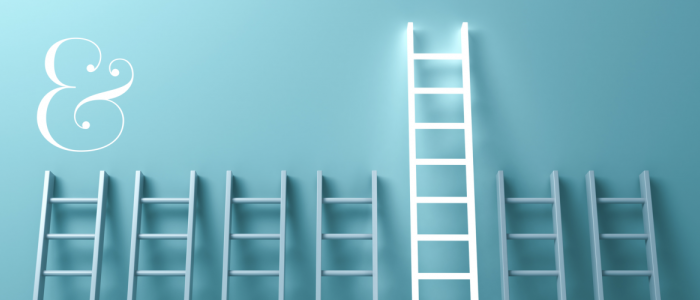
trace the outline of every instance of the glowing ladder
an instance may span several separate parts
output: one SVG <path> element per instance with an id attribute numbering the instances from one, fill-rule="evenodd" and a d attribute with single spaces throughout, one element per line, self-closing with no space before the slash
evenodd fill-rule
<path id="1" fill-rule="evenodd" d="M 498 199 L 499 221 L 501 269 L 503 300 L 510 300 L 509 287 L 509 276 L 557 276 L 558 300 L 566 300 L 564 259 L 563 250 L 562 231 L 558 172 L 554 170 L 550 176 L 551 188 L 551 198 L 505 198 L 503 171 L 497 172 L 498 188 Z M 507 245 L 507 239 L 516 240 L 555 240 L 555 260 L 556 270 L 509 270 L 508 266 Z M 519 233 L 507 234 L 505 203 L 542 204 L 552 204 L 552 212 L 554 225 L 553 228 L 554 233 L 548 234 L 525 234 Z"/>
<path id="2" fill-rule="evenodd" d="M 596 300 L 604 300 L 602 276 L 644 276 L 649 277 L 651 300 L 660 300 L 660 295 L 654 227 L 650 187 L 649 172 L 645 170 L 639 175 L 641 194 L 641 198 L 598 198 L 596 194 L 595 180 L 594 171 L 589 171 L 586 176 L 587 189 L 589 213 L 589 226 L 590 226 L 593 268 L 594 294 Z M 647 264 L 648 270 L 602 270 L 601 264 L 600 243 L 600 239 L 623 240 L 645 240 L 646 244 Z M 598 203 L 637 204 L 642 204 L 643 221 L 645 234 L 614 234 L 610 233 L 604 234 L 599 234 L 598 215 L 597 207 Z"/>
<path id="3" fill-rule="evenodd" d="M 189 198 L 143 198 L 143 193 L 144 177 L 140 171 L 136 171 L 134 203 L 134 207 L 132 221 L 132 231 L 127 300 L 132 300 L 136 298 L 137 276 L 185 276 L 184 300 L 190 300 L 192 292 L 192 263 L 194 236 L 195 214 L 196 180 L 196 171 L 190 171 Z M 185 270 L 138 270 L 139 253 L 140 243 L 142 239 L 169 240 L 186 240 L 186 259 Z M 141 205 L 150 203 L 155 204 L 188 204 L 188 220 L 187 233 L 183 234 L 148 234 L 140 233 L 141 219 Z"/>
<path id="4" fill-rule="evenodd" d="M 419 280 L 469 280 L 471 299 L 478 300 L 478 274 L 474 195 L 475 195 L 474 184 L 470 83 L 468 31 L 468 23 L 463 23 L 461 30 L 461 45 L 462 53 L 437 54 L 431 53 L 414 53 L 413 23 L 408 23 L 407 36 L 408 78 L 408 92 L 410 176 L 410 212 L 411 236 L 412 299 L 419 299 Z M 469 241 L 469 273 L 418 273 L 418 241 Z M 466 175 L 467 197 L 417 197 L 416 171 L 418 165 L 464 165 L 466 169 Z M 418 234 L 417 227 L 417 215 L 418 203 L 463 203 L 468 205 L 468 234 Z M 465 136 L 465 159 L 416 159 L 416 142 L 415 133 L 417 129 L 463 129 Z M 416 94 L 463 94 L 464 123 L 415 123 L 415 102 Z M 463 88 L 415 88 L 414 69 L 414 64 L 416 60 L 462 60 Z"/>
<path id="5" fill-rule="evenodd" d="M 286 186 L 287 178 L 286 171 L 281 171 L 281 194 L 280 198 L 232 198 L 232 175 L 231 171 L 227 171 L 226 176 L 225 222 L 224 234 L 223 267 L 222 299 L 229 299 L 229 276 L 278 276 L 279 280 L 278 300 L 284 300 L 285 256 L 286 209 Z M 275 240 L 279 240 L 279 270 L 229 270 L 230 247 L 230 243 L 232 239 Z M 237 233 L 231 234 L 231 203 L 246 204 L 280 204 L 280 234 L 255 234 Z"/>
<path id="6" fill-rule="evenodd" d="M 103 204 L 105 200 L 108 186 L 107 181 L 107 176 L 104 171 L 100 171 L 99 185 L 97 198 L 54 198 L 54 176 L 50 171 L 46 171 L 45 175 L 39 238 L 33 300 L 39 300 L 44 298 L 45 276 L 91 276 L 90 300 L 98 300 L 100 295 L 100 287 L 103 239 L 104 227 L 104 215 Z M 82 239 L 94 240 L 92 270 L 46 270 L 47 255 L 49 240 L 84 240 Z M 96 215 L 95 234 L 68 234 L 50 233 L 52 204 L 97 204 Z"/>
<path id="7" fill-rule="evenodd" d="M 317 231 L 316 236 L 316 300 L 321 300 L 321 289 L 322 276 L 373 276 L 373 300 L 378 300 L 378 261 L 377 216 L 377 171 L 372 171 L 372 198 L 323 198 L 322 171 L 317 171 L 317 220 L 316 227 Z M 332 240 L 361 240 L 372 239 L 372 246 L 373 270 L 322 270 L 322 240 Z M 334 204 L 372 204 L 372 234 L 338 234 L 330 233 L 324 234 L 322 229 L 323 203 Z"/>

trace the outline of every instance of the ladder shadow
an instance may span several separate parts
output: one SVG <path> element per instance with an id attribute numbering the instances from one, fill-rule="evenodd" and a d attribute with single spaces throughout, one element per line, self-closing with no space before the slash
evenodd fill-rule
<path id="1" fill-rule="evenodd" d="M 130 232 L 123 230 L 126 228 L 119 220 L 130 219 L 130 213 L 122 214 L 121 211 L 127 211 L 131 212 L 131 208 L 122 210 L 121 206 L 125 204 L 128 205 L 133 203 L 133 184 L 130 191 L 124 197 L 120 194 L 121 189 L 121 181 L 117 180 L 112 176 L 110 176 L 107 198 L 103 205 L 105 220 L 103 252 L 101 285 L 100 290 L 100 295 L 119 295 L 118 298 L 126 298 L 126 289 L 128 274 L 128 263 L 122 263 L 129 261 L 130 239 Z M 122 190 L 129 190 L 128 185 Z M 119 200 L 123 198 L 124 202 Z"/>
<path id="2" fill-rule="evenodd" d="M 566 286 L 568 295 L 580 295 L 586 299 L 593 299 L 593 288 L 590 245 L 590 238 L 587 236 L 580 236 L 582 231 L 589 235 L 588 230 L 589 223 L 587 209 L 587 201 L 583 176 L 576 176 L 574 180 L 560 173 L 559 183 L 560 185 L 560 202 L 562 218 L 562 235 L 564 251 L 564 256 L 566 268 L 565 273 L 567 281 Z"/>
<path id="3" fill-rule="evenodd" d="M 675 249 L 682 249 L 685 245 L 679 242 L 684 239 L 678 238 L 678 232 L 682 232 L 680 226 L 673 227 L 673 224 L 687 224 L 684 222 L 672 222 L 668 221 L 678 217 L 668 200 L 672 199 L 670 193 L 672 185 L 668 182 L 662 179 L 656 179 L 650 175 L 650 181 L 652 197 L 652 206 L 655 224 L 657 255 L 659 270 L 659 277 L 662 296 L 664 295 L 669 296 L 668 292 L 664 293 L 664 291 L 683 291 L 685 287 L 695 284 L 695 282 L 691 277 L 679 276 L 668 277 L 663 275 L 684 274 L 690 274 L 696 271 L 693 265 L 684 260 L 682 255 L 671 255 Z M 672 278 L 672 280 L 662 280 L 666 278 Z"/>
<path id="4" fill-rule="evenodd" d="M 286 276 L 285 281 L 285 299 L 313 299 L 314 295 L 314 289 L 313 282 L 308 279 L 315 277 L 315 253 L 305 249 L 314 249 L 314 235 L 305 230 L 304 223 L 309 217 L 313 218 L 315 212 L 305 212 L 301 201 L 309 201 L 308 197 L 304 198 L 305 195 L 312 192 L 308 191 L 304 191 L 305 182 L 294 176 L 288 174 L 287 179 L 287 224 L 286 233 L 287 237 L 286 242 L 286 274 L 295 274 L 295 276 Z M 305 213 L 311 214 L 306 217 Z"/>
<path id="5" fill-rule="evenodd" d="M 221 247 L 214 247 L 214 245 L 221 245 L 221 236 L 216 234 L 221 227 L 215 227 L 219 222 L 212 222 L 210 218 L 206 218 L 206 212 L 211 211 L 220 212 L 223 205 L 220 195 L 216 193 L 210 195 L 209 191 L 214 191 L 217 186 L 200 174 L 197 175 L 197 190 L 195 212 L 195 230 L 193 250 L 193 261 L 192 268 L 194 281 L 193 284 L 193 299 L 199 299 L 208 297 L 208 295 L 221 295 L 213 291 L 221 291 L 221 280 L 220 273 L 214 272 L 209 272 L 206 270 L 221 270 L 221 261 L 214 258 L 221 257 L 222 253 Z M 223 220 L 223 216 L 217 216 L 213 220 Z"/>

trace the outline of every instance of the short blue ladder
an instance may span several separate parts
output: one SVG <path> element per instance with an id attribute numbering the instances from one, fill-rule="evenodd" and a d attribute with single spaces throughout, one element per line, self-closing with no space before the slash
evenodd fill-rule
<path id="1" fill-rule="evenodd" d="M 378 300 L 378 261 L 377 216 L 377 172 L 372 170 L 372 194 L 371 198 L 323 198 L 323 179 L 322 170 L 317 171 L 317 220 L 316 227 L 317 231 L 316 236 L 316 300 L 321 300 L 322 284 L 322 276 L 373 276 L 373 300 Z M 372 239 L 372 246 L 373 270 L 322 270 L 322 240 L 332 240 L 330 239 L 357 240 L 361 240 Z M 372 204 L 372 234 L 338 234 L 330 233 L 324 234 L 322 228 L 323 203 L 334 204 Z"/>
<path id="2" fill-rule="evenodd" d="M 139 171 L 136 171 L 134 203 L 132 222 L 132 229 L 130 259 L 128 285 L 127 299 L 132 300 L 136 298 L 137 276 L 185 276 L 184 300 L 190 300 L 192 296 L 192 263 L 194 236 L 195 214 L 196 186 L 196 178 L 197 176 L 195 171 L 190 171 L 189 197 L 185 198 L 143 198 L 144 175 Z M 186 240 L 186 259 L 185 270 L 138 270 L 139 253 L 140 243 L 141 239 L 172 240 Z M 146 234 L 140 233 L 141 219 L 141 204 L 188 204 L 188 218 L 187 233 L 183 234 Z"/>
<path id="3" fill-rule="evenodd" d="M 54 175 L 49 171 L 45 172 L 41 217 L 34 290 L 33 297 L 34 300 L 40 300 L 44 298 L 45 276 L 91 276 L 90 300 L 99 300 L 100 288 L 103 238 L 104 228 L 104 215 L 103 204 L 106 199 L 107 190 L 108 186 L 107 175 L 104 171 L 100 171 L 99 184 L 97 198 L 54 198 Z M 49 240 L 94 240 L 92 263 L 92 270 L 46 270 L 47 256 Z M 95 234 L 76 234 L 50 233 L 52 204 L 97 204 Z"/>
<path id="4" fill-rule="evenodd" d="M 286 190 L 287 176 L 286 171 L 281 171 L 281 194 L 279 198 L 237 198 L 233 197 L 232 181 L 233 177 L 231 171 L 226 172 L 226 180 L 225 215 L 224 236 L 222 298 L 224 300 L 229 299 L 229 276 L 278 276 L 279 280 L 278 300 L 284 300 L 285 272 L 285 259 L 286 211 L 287 194 Z M 265 240 L 279 240 L 279 270 L 230 270 L 229 262 L 230 256 L 230 244 L 232 239 Z M 243 204 L 280 204 L 280 234 L 231 233 L 231 213 L 232 203 Z"/>
<path id="5" fill-rule="evenodd" d="M 500 238 L 500 247 L 502 290 L 503 300 L 510 300 L 509 283 L 509 276 L 557 276 L 557 294 L 559 300 L 566 300 L 566 294 L 565 276 L 562 231 L 559 184 L 558 171 L 553 171 L 550 176 L 551 194 L 551 198 L 506 198 L 505 193 L 503 171 L 498 171 L 497 175 L 498 185 L 499 234 Z M 508 264 L 507 243 L 508 239 L 515 240 L 554 240 L 555 252 L 555 260 L 556 270 L 509 270 Z M 553 233 L 539 233 L 533 234 L 515 233 L 507 234 L 506 219 L 506 203 L 541 204 L 552 204 L 553 224 Z"/>
<path id="6" fill-rule="evenodd" d="M 589 220 L 592 258 L 593 264 L 593 270 L 594 292 L 595 300 L 604 300 L 604 294 L 602 276 L 645 276 L 649 278 L 651 300 L 660 300 L 660 295 L 657 260 L 654 226 L 649 176 L 649 172 L 645 170 L 639 175 L 641 194 L 641 198 L 598 198 L 596 193 L 595 178 L 594 171 L 589 171 L 586 176 L 587 189 L 589 213 Z M 621 240 L 645 240 L 646 246 L 647 266 L 648 270 L 602 270 L 601 262 L 600 243 L 600 239 Z M 599 234 L 598 211 L 597 207 L 598 203 L 635 204 L 642 204 L 643 223 L 645 234 L 615 234 L 609 233 L 603 234 Z"/>

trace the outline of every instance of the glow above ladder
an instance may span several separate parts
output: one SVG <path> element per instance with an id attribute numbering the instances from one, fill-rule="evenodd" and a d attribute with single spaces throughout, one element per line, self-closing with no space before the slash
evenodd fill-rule
<path id="1" fill-rule="evenodd" d="M 410 207 L 411 243 L 412 299 L 419 299 L 419 280 L 470 280 L 470 299 L 478 300 L 478 278 L 476 232 L 475 217 L 473 152 L 472 135 L 469 57 L 468 30 L 468 23 L 463 23 L 461 30 L 461 45 L 462 53 L 435 54 L 431 53 L 414 53 L 413 23 L 408 23 L 407 34 L 408 80 L 409 145 L 410 177 Z M 418 241 L 469 241 L 469 273 L 419 273 L 418 266 Z M 418 203 L 460 203 L 467 204 L 468 210 L 468 234 L 454 235 L 419 235 L 417 229 L 417 215 Z M 467 197 L 418 197 L 416 174 L 418 165 L 464 165 L 466 170 L 466 177 Z M 416 154 L 416 129 L 463 129 L 465 136 L 465 159 L 417 159 Z M 463 94 L 464 123 L 415 123 L 415 104 L 416 94 Z M 462 60 L 462 88 L 415 88 L 415 60 Z"/>

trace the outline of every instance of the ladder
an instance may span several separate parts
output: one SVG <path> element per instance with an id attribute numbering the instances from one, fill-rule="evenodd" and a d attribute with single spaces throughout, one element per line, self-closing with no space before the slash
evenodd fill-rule
<path id="1" fill-rule="evenodd" d="M 323 181 L 322 170 L 317 171 L 317 204 L 316 233 L 316 300 L 321 300 L 321 294 L 322 290 L 321 286 L 322 280 L 322 276 L 373 276 L 373 300 L 378 300 L 378 263 L 377 218 L 377 172 L 372 170 L 372 194 L 371 198 L 323 198 Z M 372 270 L 322 270 L 322 240 L 367 240 L 372 239 Z M 372 234 L 349 234 L 323 233 L 322 227 L 323 203 L 330 204 L 372 204 Z"/>
<path id="2" fill-rule="evenodd" d="M 97 198 L 58 198 L 54 197 L 54 175 L 49 171 L 45 171 L 44 186 L 42 201 L 42 207 L 40 223 L 40 228 L 33 300 L 40 300 L 44 298 L 44 294 L 45 280 L 46 276 L 91 276 L 90 300 L 98 300 L 100 295 L 100 287 L 102 256 L 103 237 L 104 229 L 104 214 L 103 205 L 106 195 L 108 186 L 107 175 L 104 171 L 100 171 L 99 184 Z M 94 240 L 92 263 L 92 270 L 46 270 L 47 256 L 49 240 Z M 97 204 L 95 230 L 95 234 L 80 234 L 50 233 L 50 229 L 52 209 L 52 204 Z"/>
<path id="3" fill-rule="evenodd" d="M 278 276 L 279 280 L 278 300 L 284 300 L 285 256 L 286 211 L 286 203 L 287 199 L 286 186 L 287 178 L 286 171 L 281 171 L 281 194 L 279 198 L 234 198 L 232 187 L 232 172 L 227 170 L 226 177 L 225 219 L 224 235 L 223 268 L 222 299 L 229 299 L 229 276 Z M 230 270 L 229 264 L 230 250 L 230 243 L 232 239 L 251 240 L 279 240 L 279 270 Z M 244 204 L 280 204 L 280 234 L 275 234 L 231 233 L 231 203 Z"/>
<path id="4" fill-rule="evenodd" d="M 144 175 L 140 171 L 136 171 L 133 214 L 129 271 L 127 300 L 132 300 L 136 298 L 137 276 L 185 276 L 184 300 L 190 300 L 192 292 L 192 263 L 194 236 L 195 214 L 196 186 L 196 171 L 190 171 L 189 197 L 185 198 L 143 198 Z M 185 270 L 138 270 L 140 240 L 186 240 L 186 259 Z M 141 208 L 142 204 L 188 204 L 188 218 L 187 233 L 181 234 L 164 234 L 140 233 L 141 219 Z"/>
<path id="5" fill-rule="evenodd" d="M 468 31 L 468 23 L 463 23 L 461 29 L 461 45 L 462 53 L 450 53 L 446 54 L 430 53 L 414 53 L 413 23 L 408 23 L 407 34 L 408 80 L 409 145 L 410 177 L 410 208 L 411 244 L 412 299 L 419 299 L 419 280 L 470 280 L 470 299 L 478 300 L 478 278 L 475 209 L 475 200 L 472 135 L 469 54 Z M 469 241 L 469 273 L 420 273 L 418 269 L 418 241 Z M 416 174 L 418 165 L 464 165 L 466 170 L 466 177 L 467 197 L 418 197 Z M 419 203 L 462 203 L 467 205 L 468 211 L 468 234 L 418 234 L 417 213 Z M 465 137 L 465 159 L 417 159 L 416 154 L 416 133 L 417 129 L 463 129 Z M 464 123 L 415 123 L 415 100 L 417 94 L 463 94 Z M 461 88 L 421 88 L 415 86 L 415 68 L 414 64 L 416 60 L 460 60 L 462 64 L 462 74 L 463 84 Z"/>
<path id="6" fill-rule="evenodd" d="M 660 295 L 654 226 L 652 208 L 650 185 L 649 172 L 645 170 L 639 175 L 641 194 L 641 198 L 598 198 L 596 194 L 595 179 L 594 171 L 589 171 L 586 176 L 587 189 L 589 213 L 589 220 L 593 269 L 594 292 L 595 300 L 604 300 L 602 276 L 644 276 L 649 277 L 650 291 L 651 300 L 660 300 Z M 600 239 L 619 240 L 645 240 L 646 246 L 647 266 L 648 270 L 602 270 L 601 264 L 600 243 Z M 642 211 L 644 230 L 645 234 L 629 234 L 609 233 L 599 234 L 598 211 L 597 207 L 598 203 L 637 204 L 642 204 Z"/>
<path id="7" fill-rule="evenodd" d="M 559 181 L 558 173 L 555 169 L 550 176 L 551 194 L 551 198 L 507 198 L 505 195 L 503 171 L 498 171 L 497 175 L 498 193 L 499 227 L 500 243 L 501 272 L 503 300 L 510 300 L 509 285 L 509 276 L 557 276 L 557 294 L 559 300 L 566 300 L 565 274 L 563 248 L 561 216 L 560 202 Z M 509 270 L 508 266 L 507 243 L 507 239 L 514 240 L 554 240 L 555 252 L 555 260 L 556 270 Z M 532 234 L 516 233 L 508 234 L 506 224 L 506 203 L 523 204 L 552 204 L 553 226 L 553 233 L 540 233 Z"/>

